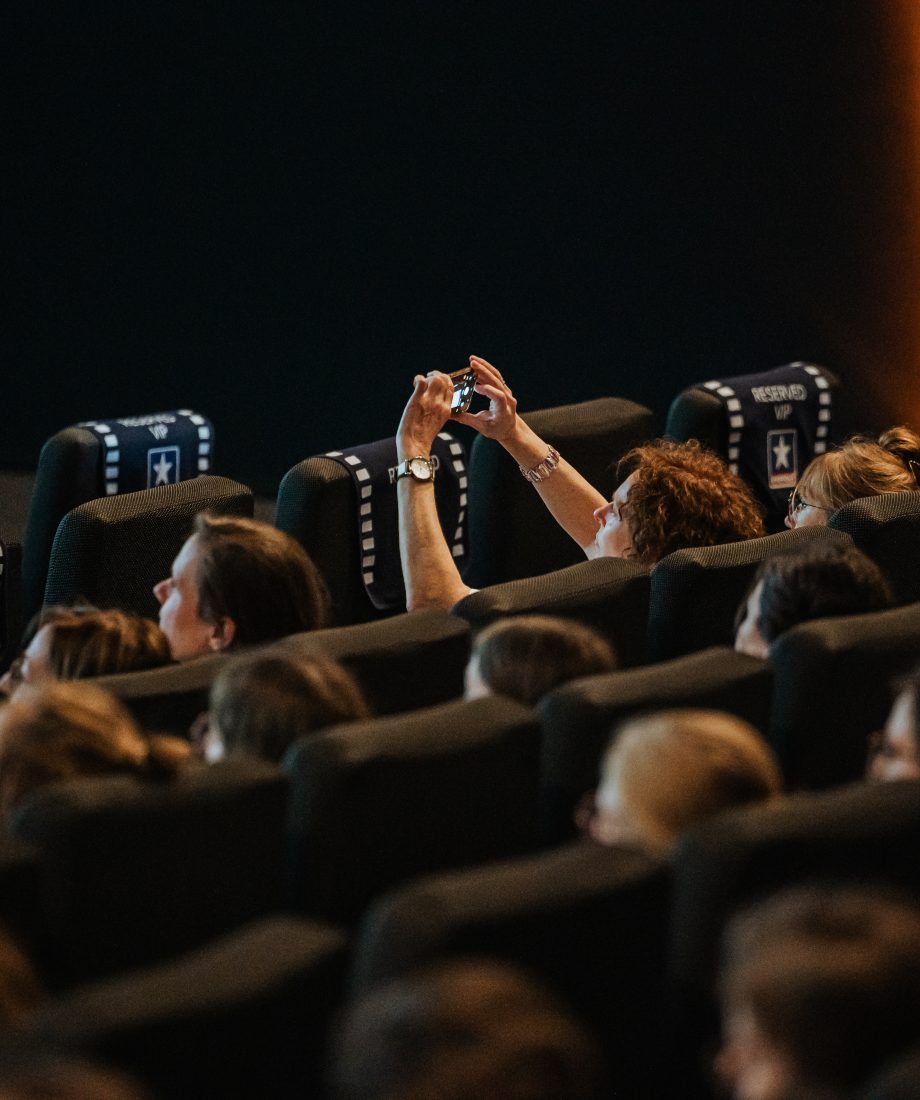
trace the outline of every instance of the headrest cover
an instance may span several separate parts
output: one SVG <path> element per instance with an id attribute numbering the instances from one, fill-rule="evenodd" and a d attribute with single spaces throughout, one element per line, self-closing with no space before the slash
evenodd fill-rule
<path id="1" fill-rule="evenodd" d="M 368 596 L 377 609 L 405 608 L 406 598 L 399 553 L 396 477 L 397 457 L 395 439 L 390 438 L 341 451 L 328 452 L 325 456 L 338 462 L 350 472 L 356 490 L 358 533 L 361 543 L 361 566 L 363 579 Z M 431 456 L 436 465 L 435 494 L 441 527 L 458 567 L 462 571 L 465 556 L 465 521 L 468 479 L 463 445 L 448 432 L 441 432 L 433 443 Z"/>
<path id="2" fill-rule="evenodd" d="M 785 513 L 788 495 L 813 457 L 826 451 L 830 427 L 832 398 L 830 381 L 817 365 L 796 362 L 765 372 L 704 383 L 703 387 L 722 401 L 728 421 L 728 461 L 732 471 L 747 480 L 774 512 Z"/>
<path id="3" fill-rule="evenodd" d="M 143 490 L 194 478 L 211 471 L 213 430 L 210 420 L 188 409 L 140 416 L 82 423 L 76 426 L 91 430 L 98 435 L 102 448 L 104 495 Z"/>

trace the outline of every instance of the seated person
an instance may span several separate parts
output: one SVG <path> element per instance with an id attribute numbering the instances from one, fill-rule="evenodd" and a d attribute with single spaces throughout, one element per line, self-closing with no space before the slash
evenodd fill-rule
<path id="1" fill-rule="evenodd" d="M 920 697 L 920 666 L 901 683 L 884 728 L 873 740 L 867 770 L 867 778 L 873 781 L 885 781 L 920 778 L 920 728 L 918 724 Z"/>
<path id="2" fill-rule="evenodd" d="M 313 560 L 296 540 L 270 525 L 246 518 L 201 514 L 197 515 L 192 533 L 174 561 L 171 576 L 155 585 L 153 592 L 160 604 L 159 623 L 168 639 L 173 660 L 183 661 L 212 652 L 268 641 L 329 625 L 328 593 Z"/>
<path id="3" fill-rule="evenodd" d="M 23 652 L 0 681 L 0 694 L 8 695 L 21 683 L 32 683 L 49 676 L 58 679 L 78 679 L 139 670 L 160 666 L 171 662 L 168 640 L 156 623 L 137 615 L 116 610 L 100 610 L 89 607 L 48 607 L 39 612 L 31 638 Z"/>
<path id="4" fill-rule="evenodd" d="M 723 1044 L 716 1066 L 739 1100 L 783 1100 L 795 1096 L 854 1096 L 882 1066 L 920 1041 L 920 911 L 914 906 L 853 889 L 801 887 L 785 891 L 734 919 L 728 927 L 722 981 Z"/>
<path id="5" fill-rule="evenodd" d="M 278 762 L 294 740 L 310 732 L 339 723 L 366 718 L 370 714 L 361 689 L 354 676 L 337 661 L 324 657 L 296 657 L 268 653 L 256 656 L 243 657 L 222 668 L 210 690 L 207 732 L 203 744 L 204 756 L 211 762 L 227 756 L 247 755 Z"/>
<path id="6" fill-rule="evenodd" d="M 0 711 L 0 817 L 6 822 L 19 804 L 33 792 L 50 783 L 75 777 L 126 774 L 153 779 L 174 777 L 190 757 L 190 745 L 177 738 L 142 734 L 126 708 L 111 694 L 88 682 L 47 680 L 36 685 L 23 685 Z"/>
<path id="7" fill-rule="evenodd" d="M 686 828 L 724 810 L 777 797 L 781 789 L 780 768 L 770 748 L 753 726 L 725 712 L 696 709 L 677 709 L 661 711 L 627 720 L 615 734 L 602 763 L 600 784 L 594 796 L 593 813 L 579 810 L 579 823 L 596 840 L 604 845 L 638 847 L 658 856 L 667 852 Z"/>
<path id="8" fill-rule="evenodd" d="M 455 419 L 498 441 L 519 464 L 523 476 L 533 483 L 553 516 L 590 558 L 605 556 L 629 558 L 649 567 L 675 549 L 713 545 L 764 535 L 762 513 L 750 490 L 719 457 L 696 444 L 662 441 L 634 449 L 622 458 L 617 467 L 618 488 L 609 502 L 516 414 L 516 401 L 500 373 L 482 358 L 471 357 L 470 362 L 477 375 L 476 391 L 490 399 L 490 407 L 476 414 L 460 413 Z M 431 479 L 418 479 L 410 468 L 398 475 L 400 550 L 409 610 L 430 607 L 448 608 L 472 591 L 462 580 L 439 525 Z M 398 462 L 416 458 L 429 459 L 434 438 L 451 415 L 452 383 L 446 374 L 435 372 L 418 377 L 396 434 Z"/>
<path id="9" fill-rule="evenodd" d="M 917 490 L 920 471 L 920 436 L 907 426 L 899 426 L 884 432 L 877 442 L 860 436 L 852 438 L 836 449 L 815 457 L 806 468 L 789 498 L 789 512 L 785 522 L 787 527 L 826 525 L 830 514 L 849 502 L 863 497 Z"/>
<path id="10" fill-rule="evenodd" d="M 599 1054 L 572 1013 L 525 973 L 498 961 L 457 960 L 430 967 L 382 985 L 351 1006 L 341 1023 L 334 1044 L 328 1093 L 333 1100 L 575 1100 L 599 1100 L 601 1077 Z"/>
<path id="11" fill-rule="evenodd" d="M 573 620 L 536 615 L 524 615 L 498 621 L 482 629 L 476 637 L 465 675 L 465 699 L 473 699 L 492 694 L 505 695 L 531 707 L 550 690 L 575 678 L 614 670 L 617 666 L 616 656 L 610 643 L 595 631 Z"/>
<path id="12" fill-rule="evenodd" d="M 815 619 L 883 610 L 892 606 L 893 598 L 889 584 L 876 564 L 855 547 L 822 547 L 818 546 L 766 560 L 758 567 L 747 596 L 739 607 L 736 619 L 735 650 L 758 658 L 767 658 L 770 644 L 785 631 L 798 624 Z"/>

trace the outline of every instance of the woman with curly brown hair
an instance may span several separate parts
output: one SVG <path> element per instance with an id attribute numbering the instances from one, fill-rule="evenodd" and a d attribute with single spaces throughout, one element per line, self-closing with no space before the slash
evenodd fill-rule
<path id="1" fill-rule="evenodd" d="M 497 369 L 475 355 L 469 362 L 477 377 L 475 391 L 489 398 L 489 408 L 476 414 L 460 413 L 454 418 L 500 443 L 517 462 L 524 478 L 532 483 L 555 519 L 589 557 L 628 557 L 649 568 L 672 550 L 741 540 L 765 534 L 761 511 L 749 489 L 720 458 L 694 441 L 683 443 L 661 440 L 630 451 L 618 465 L 619 486 L 609 502 L 517 414 L 515 397 Z M 419 375 L 397 431 L 397 487 L 400 521 L 400 550 L 409 608 L 449 607 L 472 590 L 463 582 L 441 531 L 434 500 L 430 455 L 433 440 L 451 415 L 452 381 L 446 374 L 432 372 L 426 377 Z"/>

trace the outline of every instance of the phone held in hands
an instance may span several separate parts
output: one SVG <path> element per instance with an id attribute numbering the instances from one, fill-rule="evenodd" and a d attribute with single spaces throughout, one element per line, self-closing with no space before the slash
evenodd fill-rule
<path id="1" fill-rule="evenodd" d="M 453 384 L 453 391 L 451 407 L 451 414 L 454 415 L 467 411 L 472 400 L 477 377 L 475 371 L 467 367 L 454 372 L 449 375 Z"/>

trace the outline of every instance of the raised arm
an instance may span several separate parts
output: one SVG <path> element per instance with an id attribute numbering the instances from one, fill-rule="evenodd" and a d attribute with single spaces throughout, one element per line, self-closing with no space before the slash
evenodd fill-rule
<path id="1" fill-rule="evenodd" d="M 516 400 L 499 371 L 484 359 L 472 355 L 470 362 L 477 374 L 476 391 L 490 399 L 490 408 L 476 414 L 462 413 L 457 419 L 500 443 L 524 471 L 533 470 L 546 460 L 551 450 L 550 443 L 541 439 L 516 413 Z M 593 513 L 608 503 L 602 495 L 560 455 L 557 466 L 546 476 L 533 484 L 555 519 L 590 557 L 596 556 L 595 536 L 599 527 Z"/>
<path id="2" fill-rule="evenodd" d="M 399 478 L 397 485 L 400 554 L 407 599 L 407 609 L 411 611 L 426 608 L 449 608 L 472 590 L 463 583 L 441 528 L 436 508 L 433 480 L 419 480 L 410 474 Z M 453 386 L 446 373 L 432 372 L 426 377 L 419 375 L 414 379 L 414 389 L 403 413 L 396 436 L 397 458 L 400 463 L 419 457 L 428 460 L 435 437 L 449 418 Z"/>

